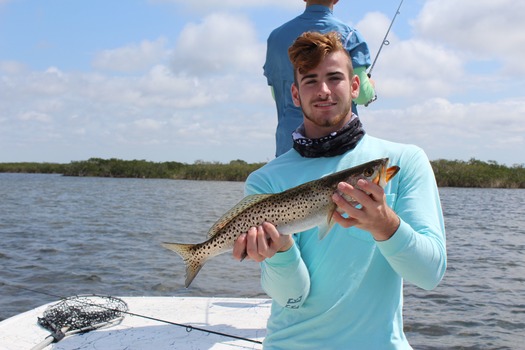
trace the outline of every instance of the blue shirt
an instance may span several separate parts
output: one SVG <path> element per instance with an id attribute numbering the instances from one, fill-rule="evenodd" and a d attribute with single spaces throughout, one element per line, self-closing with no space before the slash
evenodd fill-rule
<path id="1" fill-rule="evenodd" d="M 393 236 L 387 241 L 376 242 L 370 233 L 356 228 L 344 228 L 336 224 L 323 240 L 318 239 L 316 228 L 294 235 L 295 246 L 285 252 L 281 252 L 261 262 L 261 283 L 264 290 L 273 300 L 271 315 L 268 321 L 264 349 L 411 349 L 403 331 L 403 280 L 428 290 L 436 287 L 444 275 L 446 267 L 446 251 L 444 221 L 436 182 L 429 160 L 423 151 L 415 146 L 390 142 L 365 135 L 356 148 L 340 156 L 325 158 L 303 158 L 293 149 L 251 174 L 246 183 L 246 193 L 276 193 L 334 172 L 378 158 L 389 157 L 391 165 L 400 165 L 400 171 L 385 187 L 387 202 L 400 218 L 401 224 Z"/>
<path id="2" fill-rule="evenodd" d="M 308 31 L 316 31 L 324 33 L 335 31 L 340 33 L 344 46 L 351 56 L 354 69 L 360 67 L 368 67 L 370 63 L 370 54 L 366 43 L 360 33 L 335 17 L 329 7 L 318 5 L 309 5 L 304 13 L 272 31 L 267 41 L 266 61 L 263 68 L 269 85 L 272 86 L 278 115 L 278 123 L 276 133 L 276 157 L 292 148 L 292 133 L 303 121 L 302 110 L 294 105 L 291 95 L 291 86 L 293 82 L 293 68 L 288 55 L 288 49 L 301 34 Z M 352 111 L 357 114 L 356 107 L 354 103 Z"/>

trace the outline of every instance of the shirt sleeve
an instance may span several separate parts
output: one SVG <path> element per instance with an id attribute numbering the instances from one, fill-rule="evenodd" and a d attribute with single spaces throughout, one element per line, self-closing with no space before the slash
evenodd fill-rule
<path id="1" fill-rule="evenodd" d="M 358 98 L 353 101 L 359 105 L 363 105 L 371 101 L 375 94 L 375 90 L 370 82 L 366 72 L 366 70 L 371 64 L 371 59 L 368 46 L 361 33 L 357 30 L 349 27 L 349 31 L 343 43 L 344 46 L 351 58 L 354 72 L 359 78 L 361 83 L 360 86 L 360 92 Z"/>
<path id="2" fill-rule="evenodd" d="M 350 56 L 352 61 L 352 65 L 354 69 L 361 67 L 368 68 L 371 64 L 371 58 L 369 49 L 367 44 L 362 35 L 358 30 L 354 29 L 350 29 L 343 42 L 343 45 L 348 52 Z"/>
<path id="3" fill-rule="evenodd" d="M 364 105 L 371 101 L 375 95 L 375 90 L 370 81 L 368 76 L 366 72 L 366 67 L 359 67 L 354 70 L 354 74 L 358 76 L 360 81 L 360 85 L 359 96 L 353 101 L 359 105 Z"/>
<path id="4" fill-rule="evenodd" d="M 271 258 L 264 260 L 261 264 L 261 284 L 264 291 L 275 301 L 282 307 L 294 309 L 299 308 L 304 302 L 309 294 L 310 286 L 309 274 L 305 264 L 301 258 L 300 251 L 295 243 L 290 249 L 284 252 L 279 252 Z"/>
<path id="5" fill-rule="evenodd" d="M 377 242 L 377 246 L 395 271 L 406 280 L 422 288 L 429 290 L 435 288 L 441 280 L 446 270 L 446 243 L 444 222 L 438 190 L 431 165 L 423 151 L 421 149 L 403 165 L 405 169 L 400 179 L 396 202 L 393 208 L 401 220 L 399 228 L 389 240 Z"/>

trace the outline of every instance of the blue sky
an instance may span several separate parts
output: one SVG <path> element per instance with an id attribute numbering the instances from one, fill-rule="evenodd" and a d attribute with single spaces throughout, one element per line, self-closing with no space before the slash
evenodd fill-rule
<path id="1" fill-rule="evenodd" d="M 302 12 L 305 2 L 298 0 L 207 0 L 193 1 L 171 0 L 129 1 L 85 0 L 0 0 L 0 162 L 67 162 L 95 157 L 193 163 L 197 160 L 226 162 L 237 159 L 253 162 L 270 161 L 274 154 L 275 107 L 262 72 L 268 33 L 274 28 Z M 430 159 L 492 160 L 509 165 L 525 163 L 525 24 L 521 17 L 525 10 L 525 2 L 509 0 L 405 0 L 389 36 L 390 45 L 384 47 L 373 71 L 379 99 L 367 108 L 360 107 L 360 115 L 368 134 L 400 142 L 417 144 L 426 151 Z M 361 1 L 341 0 L 335 7 L 334 13 L 344 21 L 358 28 L 367 39 L 373 59 L 400 1 L 381 0 Z"/>

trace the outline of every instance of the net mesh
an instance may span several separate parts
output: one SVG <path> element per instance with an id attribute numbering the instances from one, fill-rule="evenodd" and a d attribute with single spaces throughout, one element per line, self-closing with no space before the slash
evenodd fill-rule
<path id="1" fill-rule="evenodd" d="M 109 322 L 116 320 L 122 317 L 122 313 L 128 310 L 127 304 L 121 299 L 109 296 L 87 295 L 80 295 L 66 298 L 55 304 L 48 307 L 41 318 L 38 318 L 38 324 L 44 328 L 52 332 L 56 332 L 65 327 L 70 331 L 75 330 L 86 331 Z"/>

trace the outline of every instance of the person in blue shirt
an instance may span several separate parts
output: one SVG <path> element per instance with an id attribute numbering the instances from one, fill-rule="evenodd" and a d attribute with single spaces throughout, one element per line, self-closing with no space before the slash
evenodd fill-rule
<path id="1" fill-rule="evenodd" d="M 371 101 L 375 95 L 374 88 L 366 73 L 366 69 L 370 66 L 370 55 L 368 47 L 361 34 L 356 30 L 335 17 L 333 13 L 333 7 L 339 0 L 303 0 L 307 3 L 304 13 L 272 31 L 267 40 L 266 61 L 263 68 L 268 83 L 271 87 L 273 96 L 276 104 L 278 121 L 276 132 L 276 156 L 280 156 L 292 147 L 291 133 L 302 123 L 302 111 L 293 104 L 290 89 L 293 82 L 293 69 L 288 57 L 288 48 L 299 35 L 307 31 L 317 31 L 325 33 L 332 31 L 339 32 L 345 48 L 350 54 L 355 72 L 361 79 L 360 92 L 352 106 L 354 113 L 357 114 L 356 103 L 362 105 Z"/>
<path id="2" fill-rule="evenodd" d="M 246 194 L 277 193 L 329 174 L 379 158 L 389 157 L 391 165 L 398 165 L 401 169 L 384 188 L 365 180 L 359 180 L 356 187 L 344 182 L 339 183 L 337 192 L 331 197 L 341 213 L 335 212 L 332 218 L 336 223 L 324 239 L 319 241 L 316 228 L 290 235 L 281 235 L 271 221 L 240 235 L 233 248 L 233 256 L 238 259 L 246 255 L 261 265 L 261 286 L 273 300 L 264 343 L 264 349 L 412 349 L 403 331 L 403 285 L 405 281 L 427 290 L 436 288 L 446 271 L 446 243 L 444 222 L 437 185 L 431 165 L 424 151 L 417 146 L 391 142 L 368 135 L 358 117 L 351 110 L 352 101 L 359 93 L 360 78 L 353 72 L 351 59 L 336 32 L 327 33 L 307 32 L 300 36 L 288 50 L 294 67 L 295 81 L 291 89 L 293 102 L 303 110 L 303 123 L 294 134 L 293 148 L 249 175 L 245 185 Z M 348 202 L 345 197 L 358 202 Z"/>

